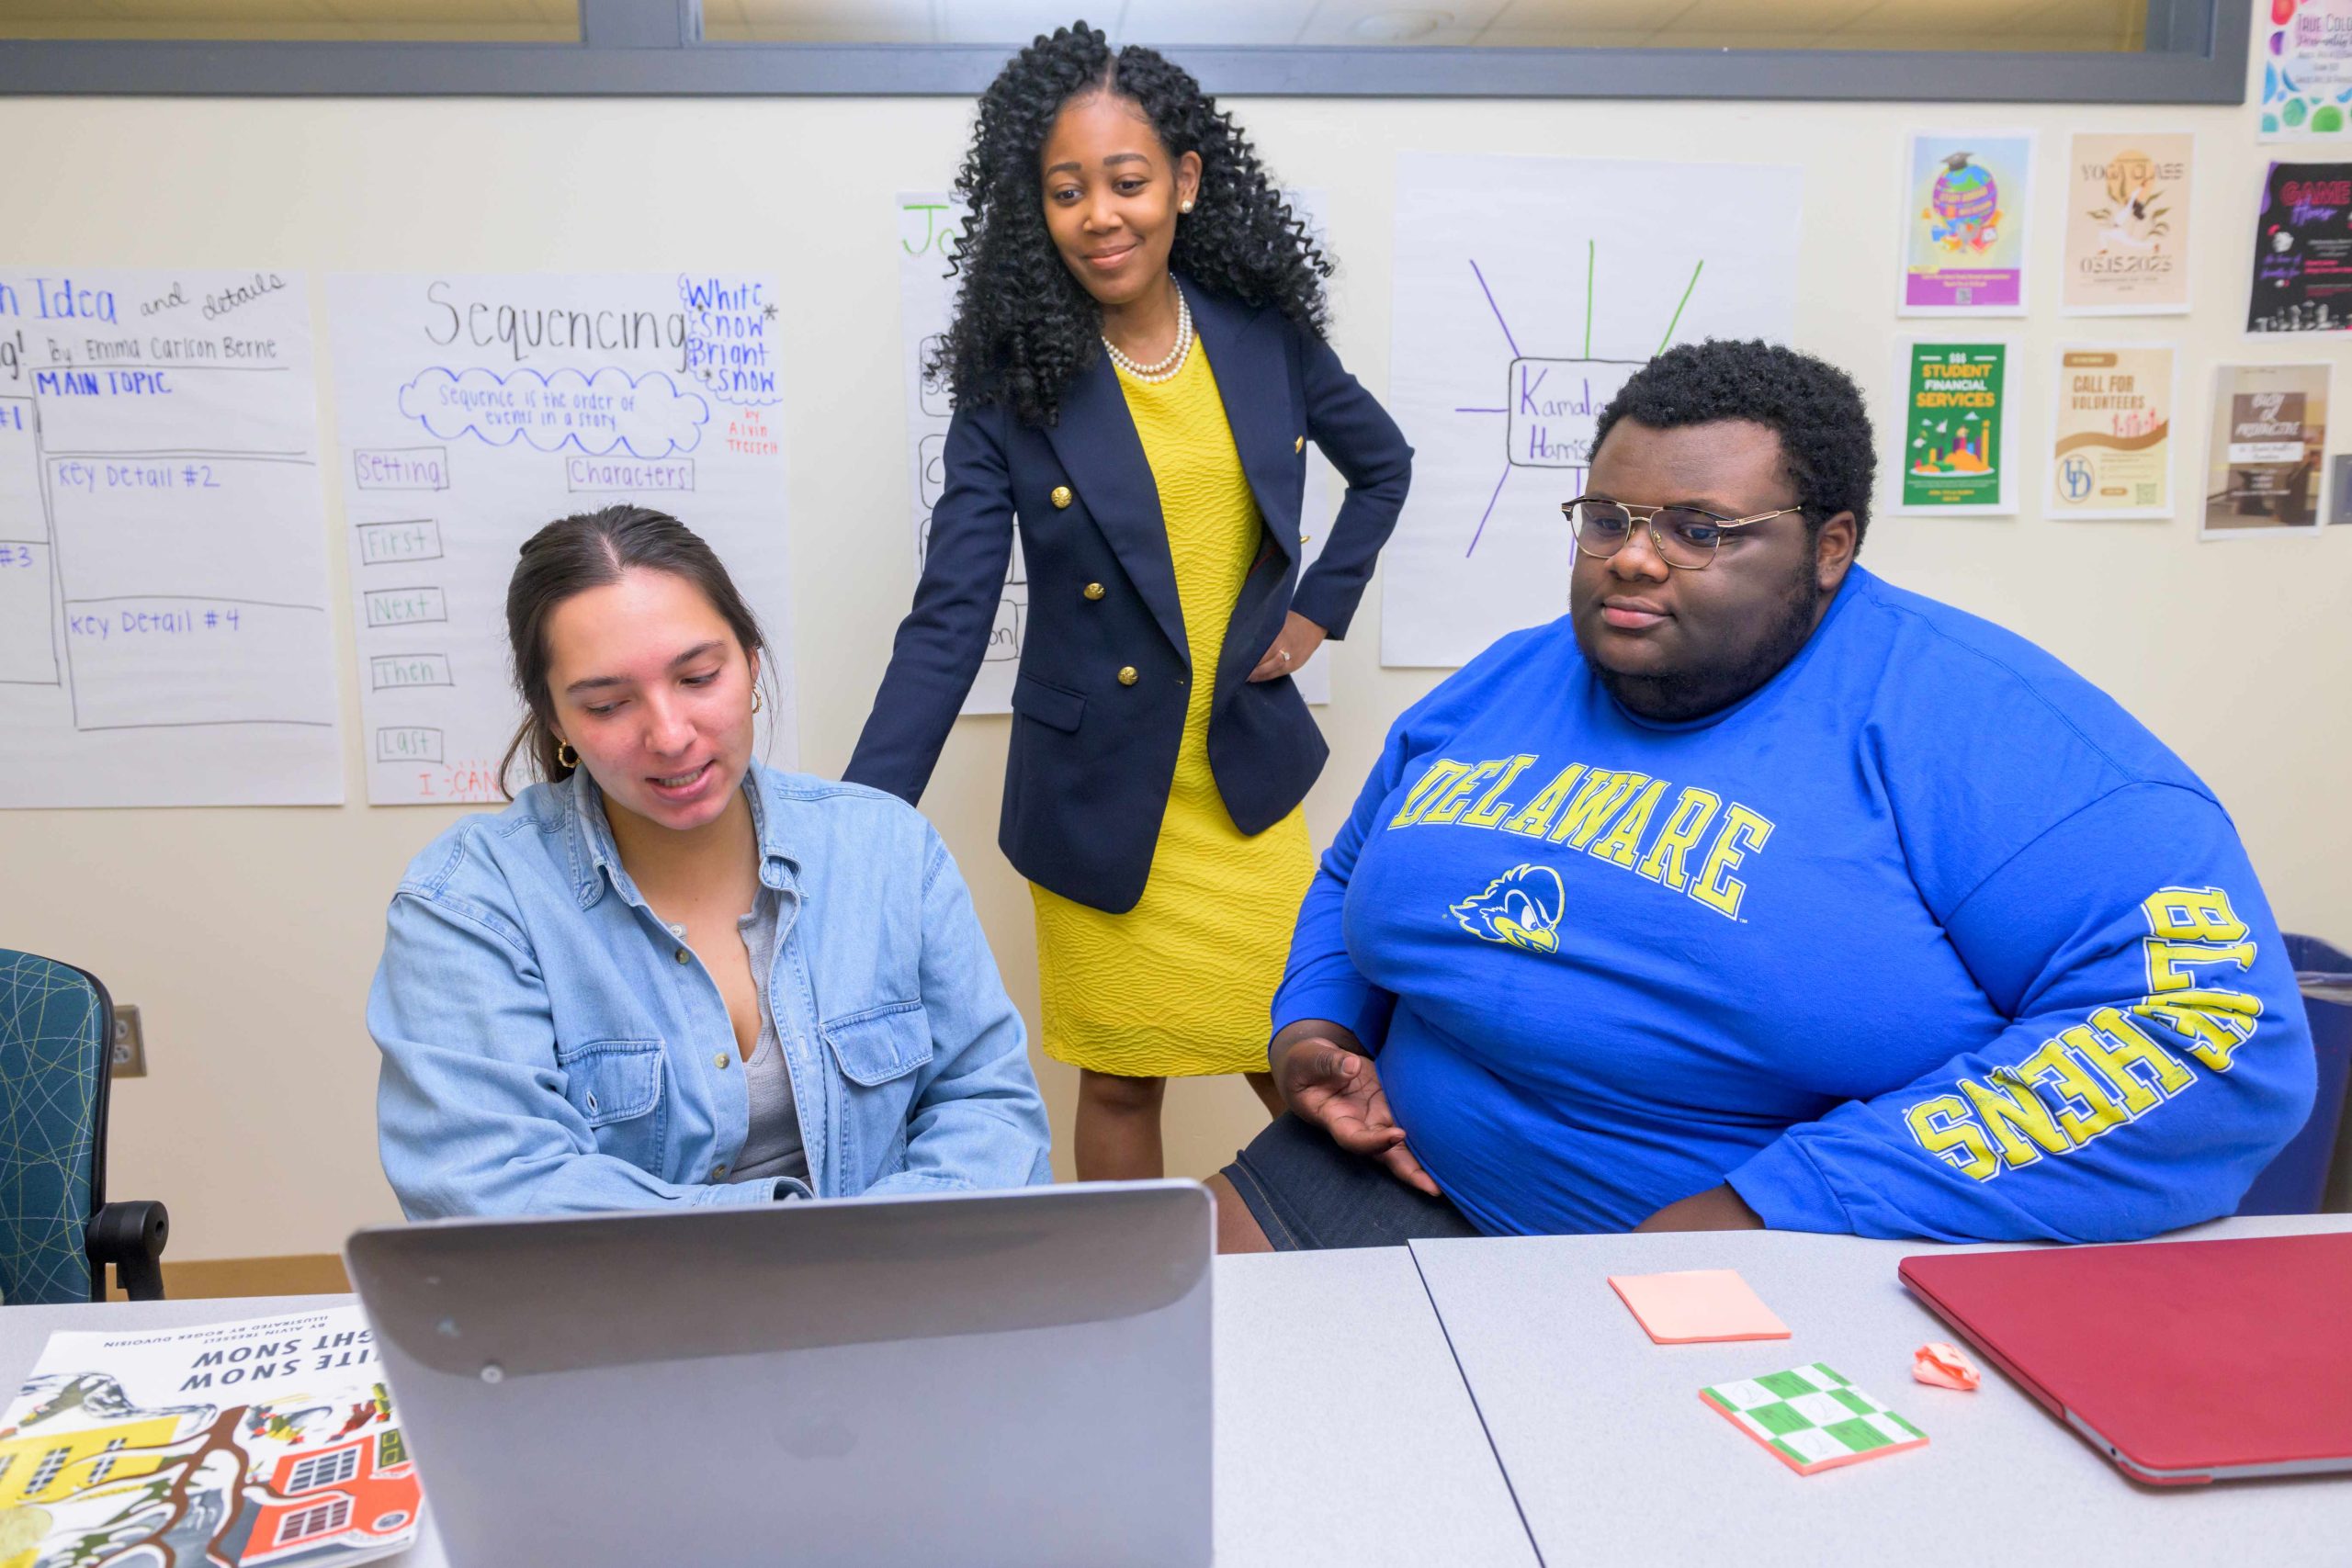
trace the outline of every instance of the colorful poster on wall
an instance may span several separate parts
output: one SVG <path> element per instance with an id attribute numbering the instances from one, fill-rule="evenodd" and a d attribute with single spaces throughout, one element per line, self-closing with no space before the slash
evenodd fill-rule
<path id="1" fill-rule="evenodd" d="M 1904 315 L 2014 316 L 2027 313 L 2027 228 L 2035 138 L 2029 132 L 1996 134 L 1914 132 L 1908 140 L 1905 158 L 1905 266 L 1898 310 Z"/>
<path id="2" fill-rule="evenodd" d="M 2315 533 L 2323 516 L 2324 458 L 2331 378 L 2329 366 L 2316 364 L 2221 366 L 2216 367 L 2200 537 L 2207 540 L 2286 533 Z"/>
<path id="3" fill-rule="evenodd" d="M 1897 512 L 1945 515 L 2002 515 L 2016 511 L 2007 427 L 2009 399 L 2006 379 L 2007 344 L 1920 342 L 1901 344 L 1904 404 L 1898 428 L 1904 433 Z"/>
<path id="4" fill-rule="evenodd" d="M 2352 329 L 2352 163 L 2274 163 L 2269 165 L 2255 241 L 2247 325 L 2249 333 L 2341 332 Z"/>
<path id="5" fill-rule="evenodd" d="M 2068 162 L 2062 313 L 2070 315 L 2174 314 L 2188 311 L 2188 240 L 2190 230 L 2190 190 L 2194 140 L 2188 133 L 2075 135 Z"/>
<path id="6" fill-rule="evenodd" d="M 2171 515 L 2172 416 L 2176 405 L 2175 349 L 2166 344 L 2064 344 L 2058 350 L 2058 377 L 2054 389 L 2049 515 L 2075 520 L 2160 518 Z"/>
<path id="7" fill-rule="evenodd" d="M 2264 64 L 2260 129 L 2262 141 L 2342 138 L 2352 126 L 2352 0 L 2256 0 L 2257 20 L 2267 7 L 2268 18 L 2261 49 Z"/>

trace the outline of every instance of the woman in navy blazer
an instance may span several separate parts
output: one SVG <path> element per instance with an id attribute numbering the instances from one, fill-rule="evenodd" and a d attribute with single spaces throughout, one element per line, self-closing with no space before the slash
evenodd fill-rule
<path id="1" fill-rule="evenodd" d="M 1081 1179 L 1159 1173 L 1159 1100 L 1168 1074 L 1246 1071 L 1272 1112 L 1282 1108 L 1263 1073 L 1267 1008 L 1311 862 L 1299 809 L 1328 750 L 1291 675 L 1324 637 L 1343 636 L 1408 491 L 1411 453 L 1391 418 L 1343 367 L 1324 337 L 1326 262 L 1292 215 L 1241 134 L 1186 73 L 1147 49 L 1117 51 L 1083 26 L 1037 39 L 989 88 L 956 190 L 971 213 L 955 261 L 964 278 L 956 323 L 938 362 L 956 399 L 923 572 L 846 777 L 918 801 L 985 653 L 1017 529 L 1030 585 L 999 839 L 1010 860 L 1036 887 L 1046 1053 L 1081 1066 L 1077 1163 Z M 1302 492 L 1310 440 L 1350 483 L 1319 560 L 1302 575 Z"/>

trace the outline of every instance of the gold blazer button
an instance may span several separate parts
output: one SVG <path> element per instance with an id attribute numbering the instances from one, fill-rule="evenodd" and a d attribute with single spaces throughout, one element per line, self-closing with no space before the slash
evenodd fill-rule
<path id="1" fill-rule="evenodd" d="M 1104 598 L 1106 591 L 1104 585 L 1098 581 L 1087 583 L 1083 590 L 1083 596 L 1090 601 L 1099 601 Z"/>
<path id="2" fill-rule="evenodd" d="M 1118 672 L 1117 679 L 1123 686 L 1131 686 L 1136 684 L 1139 679 L 1139 671 L 1134 666 L 1125 666 Z"/>
<path id="3" fill-rule="evenodd" d="M 1066 508 L 1071 503 L 1073 493 L 1068 485 L 1056 486 L 1050 493 L 1050 499 L 1054 506 L 1058 509 Z"/>
<path id="4" fill-rule="evenodd" d="M 1305 436 L 1301 435 L 1295 440 L 1294 453 L 1303 453 Z"/>

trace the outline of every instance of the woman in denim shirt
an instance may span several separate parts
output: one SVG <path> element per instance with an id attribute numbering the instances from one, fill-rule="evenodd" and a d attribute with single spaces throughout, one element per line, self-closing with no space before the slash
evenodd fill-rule
<path id="1" fill-rule="evenodd" d="M 379 1100 L 380 1151 L 389 1179 L 410 1217 L 575 1212 L 1015 1186 L 1048 1180 L 1046 1124 L 1023 1037 L 953 860 L 926 819 L 890 795 L 769 770 L 752 757 L 763 641 L 754 620 L 713 552 L 675 518 L 619 505 L 550 524 L 523 547 L 506 609 L 526 719 L 506 761 L 527 750 L 542 777 L 499 814 L 468 817 L 416 857 L 392 902 L 367 1021 L 383 1055 Z"/>

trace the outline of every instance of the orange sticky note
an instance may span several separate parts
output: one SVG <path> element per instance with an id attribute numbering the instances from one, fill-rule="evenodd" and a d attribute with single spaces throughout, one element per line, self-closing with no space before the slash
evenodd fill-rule
<path id="1" fill-rule="evenodd" d="M 1916 1380 L 1921 1382 L 1965 1392 L 1976 1390 L 1981 1382 L 1981 1373 L 1964 1353 L 1948 1342 L 1930 1342 L 1915 1351 L 1913 1372 Z"/>
<path id="2" fill-rule="evenodd" d="M 1790 1331 L 1734 1269 L 1706 1269 L 1608 1278 L 1608 1281 L 1655 1343 L 1665 1344 L 1790 1338 Z"/>

